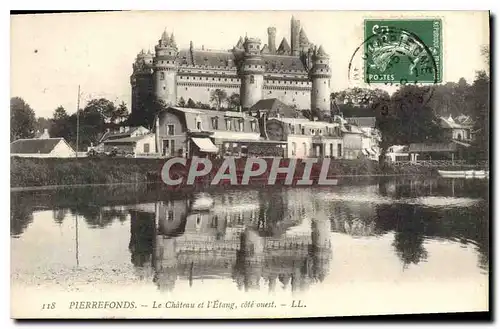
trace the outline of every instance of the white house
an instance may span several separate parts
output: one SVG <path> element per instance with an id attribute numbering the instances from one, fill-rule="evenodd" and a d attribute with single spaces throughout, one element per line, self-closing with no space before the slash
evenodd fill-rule
<path id="1" fill-rule="evenodd" d="M 51 138 L 41 139 L 35 138 L 37 139 L 20 139 L 11 143 L 11 156 L 41 158 L 71 158 L 76 156 L 75 152 L 69 144 L 62 138 Z"/>
<path id="2" fill-rule="evenodd" d="M 109 139 L 103 142 L 104 148 L 104 152 L 108 153 L 112 152 L 116 149 L 117 155 L 139 157 L 157 156 L 156 147 L 156 141 L 155 134 L 148 134 L 146 135 L 140 135 L 133 137 L 128 137 L 116 139 Z"/>
<path id="3" fill-rule="evenodd" d="M 389 147 L 386 154 L 386 159 L 390 162 L 409 161 L 409 152 L 408 154 L 409 147 L 405 145 L 394 145 L 390 147 Z"/>
<path id="4" fill-rule="evenodd" d="M 132 127 L 120 127 L 119 130 L 113 131 L 109 129 L 103 134 L 99 140 L 98 145 L 88 149 L 93 149 L 98 152 L 104 152 L 104 142 L 108 141 L 113 140 L 136 137 L 150 134 L 150 130 L 142 126 Z"/>

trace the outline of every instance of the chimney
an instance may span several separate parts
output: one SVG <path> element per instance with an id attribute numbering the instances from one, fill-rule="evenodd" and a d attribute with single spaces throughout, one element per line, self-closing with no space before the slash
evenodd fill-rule
<path id="1" fill-rule="evenodd" d="M 276 40 L 275 42 L 276 36 L 276 28 L 274 27 L 269 27 L 268 30 L 268 45 L 269 51 L 271 54 L 275 54 L 276 52 Z"/>

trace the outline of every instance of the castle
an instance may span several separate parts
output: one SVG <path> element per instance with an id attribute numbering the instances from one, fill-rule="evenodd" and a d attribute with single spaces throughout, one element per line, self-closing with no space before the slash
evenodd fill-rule
<path id="1" fill-rule="evenodd" d="M 132 96 L 132 113 L 141 111 L 144 98 L 155 96 L 163 100 L 167 105 L 176 106 L 181 99 L 210 104 L 210 92 L 218 88 L 224 90 L 228 96 L 239 93 L 241 108 L 248 109 L 261 99 L 276 98 L 288 105 L 301 109 L 310 109 L 330 114 L 330 83 L 331 71 L 329 65 L 329 57 L 321 46 L 317 47 L 310 43 L 299 21 L 292 17 L 290 45 L 285 37 L 276 48 L 276 28 L 268 27 L 268 43 L 262 46 L 260 38 L 241 37 L 235 46 L 230 50 L 220 50 L 196 49 L 191 41 L 189 49 L 178 49 L 173 33 L 169 36 L 165 30 L 155 48 L 155 53 L 141 51 L 133 64 L 133 72 L 131 76 Z"/>

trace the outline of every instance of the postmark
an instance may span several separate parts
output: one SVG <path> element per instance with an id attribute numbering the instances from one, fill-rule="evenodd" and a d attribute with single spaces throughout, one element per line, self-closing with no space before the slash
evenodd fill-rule
<path id="1" fill-rule="evenodd" d="M 396 20 L 368 20 L 364 21 L 364 29 L 365 41 L 363 47 L 364 54 L 363 58 L 365 62 L 364 81 L 371 84 L 378 84 L 383 83 L 388 84 L 427 83 L 436 84 L 442 81 L 443 58 L 442 53 L 442 23 L 440 19 Z"/>

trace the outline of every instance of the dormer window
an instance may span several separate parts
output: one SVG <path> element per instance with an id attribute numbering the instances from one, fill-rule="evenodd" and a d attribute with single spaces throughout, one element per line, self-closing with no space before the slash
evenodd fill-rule
<path id="1" fill-rule="evenodd" d="M 212 120 L 212 127 L 214 130 L 218 130 L 218 117 L 213 117 Z"/>

